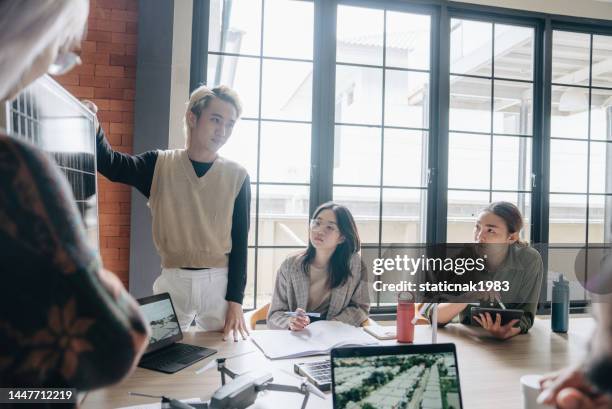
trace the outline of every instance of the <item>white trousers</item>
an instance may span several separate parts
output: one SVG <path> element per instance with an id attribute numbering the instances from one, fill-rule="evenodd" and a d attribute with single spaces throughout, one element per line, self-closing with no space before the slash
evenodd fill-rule
<path id="1" fill-rule="evenodd" d="M 198 270 L 187 270 L 176 268 L 164 269 L 153 285 L 153 293 L 157 294 L 166 292 L 170 294 L 182 331 L 187 331 L 195 317 L 197 326 L 202 330 L 215 331 L 223 329 L 228 305 L 225 299 L 228 280 L 228 268 L 213 268 Z"/>

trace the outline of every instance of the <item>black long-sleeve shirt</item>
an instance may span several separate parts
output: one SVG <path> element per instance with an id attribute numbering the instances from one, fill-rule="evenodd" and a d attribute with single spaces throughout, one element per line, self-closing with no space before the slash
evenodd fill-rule
<path id="1" fill-rule="evenodd" d="M 106 139 L 101 127 L 96 137 L 97 145 L 97 166 L 100 173 L 112 181 L 127 184 L 139 190 L 145 197 L 149 198 L 153 176 L 158 155 L 158 151 L 149 151 L 136 155 L 132 155 L 114 151 Z M 247 257 L 248 235 L 250 220 L 250 182 L 248 174 L 235 200 L 233 210 L 231 234 L 232 246 L 229 256 L 228 267 L 228 280 L 226 300 L 235 302 L 242 303 L 247 279 Z M 208 163 L 192 161 L 194 169 L 198 177 L 202 177 L 211 167 L 213 163 Z M 188 267 L 205 267 L 203 266 L 184 266 Z"/>

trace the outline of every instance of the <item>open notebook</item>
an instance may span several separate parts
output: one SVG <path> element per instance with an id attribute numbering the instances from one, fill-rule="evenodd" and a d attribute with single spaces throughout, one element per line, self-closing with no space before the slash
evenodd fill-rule
<path id="1" fill-rule="evenodd" d="M 271 359 L 292 358 L 313 355 L 329 354 L 332 348 L 343 346 L 361 346 L 378 344 L 376 339 L 364 332 L 362 328 L 357 328 L 341 322 L 321 320 L 311 324 L 301 331 L 277 330 L 260 330 L 251 332 L 251 340 L 261 349 L 265 356 Z"/>

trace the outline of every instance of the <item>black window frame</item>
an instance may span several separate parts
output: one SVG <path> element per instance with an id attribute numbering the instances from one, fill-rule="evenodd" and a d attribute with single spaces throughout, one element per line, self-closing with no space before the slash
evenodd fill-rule
<path id="1" fill-rule="evenodd" d="M 450 46 L 450 18 L 459 18 L 504 24 L 534 27 L 532 171 L 530 243 L 548 243 L 549 235 L 550 135 L 552 56 L 552 30 L 560 30 L 600 35 L 612 35 L 612 21 L 560 15 L 490 6 L 438 0 L 301 0 L 314 2 L 313 94 L 310 194 L 310 215 L 319 204 L 332 199 L 333 183 L 333 153 L 336 46 L 335 38 L 337 5 L 345 5 L 431 15 L 430 72 L 430 109 L 428 166 L 430 176 L 427 191 L 426 237 L 429 244 L 446 242 L 448 194 L 448 165 Z M 206 83 L 210 0 L 194 0 L 192 37 L 190 91 L 202 83 Z M 546 284 L 548 275 L 546 246 L 540 246 L 545 269 L 538 313 L 548 313 L 550 309 Z M 394 313 L 395 308 L 372 306 L 372 313 Z M 588 301 L 572 301 L 572 306 L 579 310 L 584 308 Z"/>

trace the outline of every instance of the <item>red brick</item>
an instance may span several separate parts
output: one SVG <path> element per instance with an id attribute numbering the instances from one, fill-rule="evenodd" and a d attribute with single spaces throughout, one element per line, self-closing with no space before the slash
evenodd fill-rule
<path id="1" fill-rule="evenodd" d="M 136 55 L 137 53 L 137 45 L 135 44 L 126 44 L 125 47 L 125 51 L 126 55 Z"/>
<path id="2" fill-rule="evenodd" d="M 120 248 L 119 251 L 119 259 L 122 260 L 129 260 L 129 249 Z"/>
<path id="3" fill-rule="evenodd" d="M 123 117 L 121 112 L 112 111 L 108 111 L 104 110 L 106 111 L 98 111 L 97 115 L 100 121 L 111 122 L 111 123 L 116 122 L 121 122 L 123 121 Z"/>
<path id="4" fill-rule="evenodd" d="M 126 214 L 114 214 L 112 215 L 108 214 L 100 215 L 99 222 L 100 226 L 107 225 L 130 226 L 130 215 Z"/>
<path id="5" fill-rule="evenodd" d="M 71 74 L 67 74 L 60 77 L 56 77 L 57 81 L 64 86 L 69 85 L 79 85 L 79 75 L 70 73 Z"/>
<path id="6" fill-rule="evenodd" d="M 108 260 L 103 260 L 103 264 L 106 269 L 110 271 L 115 273 L 117 275 L 125 269 L 127 269 L 126 260 L 116 260 L 110 259 Z"/>
<path id="7" fill-rule="evenodd" d="M 128 0 L 127 5 L 127 10 L 132 11 L 138 11 L 138 1 L 136 0 Z"/>
<path id="8" fill-rule="evenodd" d="M 112 40 L 112 33 L 108 32 L 101 31 L 95 30 L 89 30 L 87 34 L 86 39 L 90 41 L 103 42 L 111 42 Z"/>
<path id="9" fill-rule="evenodd" d="M 104 237 L 119 237 L 120 235 L 120 230 L 119 226 L 107 225 L 109 226 L 101 226 L 100 229 L 100 235 Z"/>
<path id="10" fill-rule="evenodd" d="M 105 199 L 109 202 L 128 202 L 131 200 L 131 196 L 130 192 L 120 192 L 122 191 L 116 192 L 112 191 L 110 192 L 106 192 Z"/>
<path id="11" fill-rule="evenodd" d="M 123 90 L 123 99 L 126 100 L 135 100 L 135 90 L 128 89 L 124 89 L 126 90 Z"/>
<path id="12" fill-rule="evenodd" d="M 120 226 L 120 236 L 123 237 L 130 237 L 130 228 L 125 226 Z"/>
<path id="13" fill-rule="evenodd" d="M 113 66 L 95 65 L 95 76 L 112 77 L 124 77 L 125 72 L 123 67 L 119 66 Z"/>
<path id="14" fill-rule="evenodd" d="M 115 21 L 107 19 L 100 19 L 95 21 L 95 28 L 100 31 L 105 31 L 122 33 L 126 33 L 126 22 L 122 21 Z"/>
<path id="15" fill-rule="evenodd" d="M 130 134 L 133 132 L 133 128 L 132 124 L 116 123 L 111 123 L 110 133 L 114 133 L 125 134 Z"/>
<path id="16" fill-rule="evenodd" d="M 84 64 L 77 66 L 69 73 L 74 74 L 89 76 L 93 76 L 95 71 L 95 65 L 93 64 Z"/>
<path id="17" fill-rule="evenodd" d="M 121 237 L 107 237 L 106 241 L 108 248 L 118 248 L 116 249 L 122 248 L 129 249 L 129 238 Z"/>
<path id="18" fill-rule="evenodd" d="M 102 88 L 109 87 L 110 81 L 110 79 L 105 77 L 99 77 L 81 76 L 80 79 L 80 85 L 85 86 L 89 86 L 97 88 Z M 96 95 L 95 98 L 99 98 Z M 100 109 L 100 107 L 97 108 Z"/>
<path id="19" fill-rule="evenodd" d="M 130 214 L 130 204 L 129 202 L 127 203 L 123 202 L 119 204 L 120 206 L 120 213 L 123 214 Z"/>
<path id="20" fill-rule="evenodd" d="M 119 152 L 120 152 L 132 155 L 133 153 L 133 148 L 134 147 L 130 146 L 118 145 L 115 150 Z"/>
<path id="21" fill-rule="evenodd" d="M 122 145 L 125 146 L 133 146 L 133 139 L 132 134 L 125 134 L 123 135 L 122 136 Z"/>
<path id="22" fill-rule="evenodd" d="M 113 9 L 111 13 L 111 20 L 125 22 L 137 22 L 138 20 L 138 13 L 133 11 L 121 10 Z"/>
<path id="23" fill-rule="evenodd" d="M 117 248 L 103 248 L 100 253 L 101 253 L 103 259 L 106 260 L 119 260 L 119 249 Z"/>
<path id="24" fill-rule="evenodd" d="M 102 176 L 98 178 L 98 183 L 99 189 L 105 191 L 103 192 L 112 191 L 119 191 L 130 192 L 131 187 L 127 185 L 124 184 L 111 182 L 107 179 Z"/>
<path id="25" fill-rule="evenodd" d="M 131 78 L 135 79 L 136 77 L 136 68 L 134 67 L 125 67 L 125 72 L 124 76 L 127 78 Z"/>
<path id="26" fill-rule="evenodd" d="M 90 10 L 91 8 L 90 15 L 96 19 L 105 20 L 111 19 L 110 18 L 111 14 L 111 10 L 108 8 L 103 8 L 99 6 L 95 7 L 91 5 Z"/>
<path id="27" fill-rule="evenodd" d="M 98 209 L 100 214 L 119 214 L 120 212 L 120 207 L 119 203 L 111 202 L 102 202 L 98 204 Z"/>
<path id="28" fill-rule="evenodd" d="M 133 101 L 132 101 L 111 100 L 110 107 L 111 111 L 124 111 L 133 112 L 134 108 L 133 103 Z"/>
<path id="29" fill-rule="evenodd" d="M 122 143 L 122 139 L 120 134 L 106 133 L 106 138 L 113 148 L 114 147 L 120 146 Z M 105 132 L 109 132 L 109 130 L 105 128 Z"/>
<path id="30" fill-rule="evenodd" d="M 127 0 L 98 0 L 97 6 L 102 8 L 111 9 L 126 9 L 127 5 Z"/>
<path id="31" fill-rule="evenodd" d="M 81 51 L 84 53 L 92 53 L 96 52 L 96 43 L 97 42 L 84 40 L 84 41 L 81 42 Z"/>
<path id="32" fill-rule="evenodd" d="M 133 112 L 123 112 L 121 113 L 122 117 L 122 121 L 128 123 L 133 123 L 134 121 L 134 116 Z"/>
<path id="33" fill-rule="evenodd" d="M 95 88 L 94 91 L 95 98 L 121 99 L 123 99 L 124 94 L 123 93 L 124 91 L 120 89 L 102 88 Z"/>
<path id="34" fill-rule="evenodd" d="M 138 26 L 137 22 L 127 22 L 125 32 L 129 34 L 137 34 L 138 30 Z"/>
<path id="35" fill-rule="evenodd" d="M 93 98 L 94 96 L 94 88 L 90 87 L 85 87 L 70 85 L 66 85 L 66 89 L 77 98 Z"/>
<path id="36" fill-rule="evenodd" d="M 117 33 L 111 33 L 111 42 L 113 43 L 126 44 L 137 44 L 137 37 L 135 34 Z M 107 40 L 102 40 L 105 41 Z"/>
<path id="37" fill-rule="evenodd" d="M 110 59 L 110 54 L 103 52 L 95 52 L 93 53 L 82 53 L 81 56 L 83 63 L 90 64 L 109 65 Z"/>
<path id="38" fill-rule="evenodd" d="M 136 58 L 135 56 L 123 55 L 111 54 L 110 57 L 110 65 L 115 66 L 124 66 L 135 67 L 136 65 Z"/>
<path id="39" fill-rule="evenodd" d="M 108 52 L 114 54 L 125 54 L 125 44 L 113 42 L 98 42 L 96 46 L 98 52 Z"/>
<path id="40" fill-rule="evenodd" d="M 95 98 L 97 99 L 93 99 L 94 104 L 97 106 L 99 111 L 104 110 L 110 110 L 110 100 L 106 99 L 99 99 Z"/>
<path id="41" fill-rule="evenodd" d="M 114 78 L 110 80 L 110 88 L 130 89 L 134 89 L 135 87 L 135 82 L 133 79 L 127 78 Z"/>

